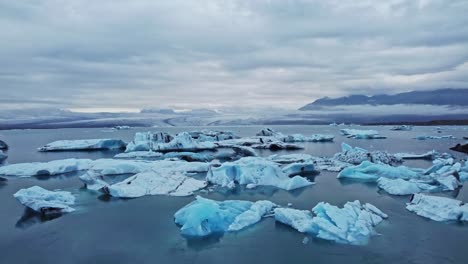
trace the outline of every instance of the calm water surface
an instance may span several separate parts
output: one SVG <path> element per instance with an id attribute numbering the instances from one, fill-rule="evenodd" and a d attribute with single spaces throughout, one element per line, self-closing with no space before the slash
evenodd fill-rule
<path id="1" fill-rule="evenodd" d="M 410 197 L 398 197 L 379 192 L 376 185 L 336 180 L 336 173 L 323 172 L 314 178 L 316 185 L 291 192 L 270 188 L 222 190 L 201 194 L 215 200 L 240 199 L 255 201 L 265 199 L 281 205 L 292 203 L 297 209 L 310 209 L 322 200 L 340 206 L 347 201 L 358 200 L 372 203 L 388 214 L 390 218 L 375 229 L 382 235 L 372 237 L 367 246 L 349 246 L 312 238 L 308 244 L 302 244 L 304 235 L 269 218 L 246 230 L 200 240 L 187 240 L 179 234 L 179 228 L 173 223 L 173 214 L 180 208 L 192 201 L 195 197 L 176 197 L 152 196 L 135 199 L 114 199 L 85 190 L 76 173 L 62 176 L 46 178 L 10 178 L 5 182 L 0 182 L 0 263 L 261 263 L 467 263 L 468 224 L 440 223 L 424 219 L 406 211 L 405 204 Z M 89 158 L 93 159 L 114 157 L 117 151 L 39 153 L 36 149 L 56 139 L 119 138 L 129 141 L 137 131 L 164 131 L 173 133 L 200 128 L 136 128 L 129 130 L 115 131 L 100 129 L 13 130 L 0 132 L 0 138 L 10 145 L 8 162 L 12 164 L 22 162 L 45 161 L 68 158 Z M 307 153 L 319 156 L 330 156 L 339 151 L 341 142 L 373 150 L 386 150 L 390 152 L 425 152 L 433 149 L 454 154 L 459 158 L 466 158 L 466 155 L 448 151 L 449 147 L 464 140 L 432 140 L 420 141 L 412 138 L 419 135 L 440 135 L 431 127 L 418 127 L 411 131 L 391 131 L 386 127 L 373 127 L 389 138 L 381 140 L 354 140 L 338 135 L 341 127 L 319 126 L 278 126 L 274 129 L 286 133 L 327 133 L 336 135 L 335 143 L 306 143 L 304 150 L 275 153 Z M 37 184 L 47 189 L 61 189 L 70 191 L 77 196 L 76 212 L 48 221 L 29 213 L 11 196 L 17 191 Z M 468 135 L 468 127 L 443 127 L 442 135 L 451 134 L 460 138 Z M 228 129 L 242 136 L 253 136 L 261 127 L 230 127 L 218 129 Z M 463 187 L 459 192 L 443 194 L 468 202 L 468 191 Z M 429 167 L 430 161 L 411 161 L 404 165 L 419 167 Z M 271 151 L 261 151 L 262 156 L 272 155 Z"/>

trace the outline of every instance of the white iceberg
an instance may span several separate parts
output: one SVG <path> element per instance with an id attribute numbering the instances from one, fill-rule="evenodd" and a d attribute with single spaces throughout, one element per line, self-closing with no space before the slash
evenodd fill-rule
<path id="1" fill-rule="evenodd" d="M 384 190 L 388 193 L 394 195 L 408 195 L 423 192 L 429 192 L 437 190 L 438 186 L 431 185 L 423 182 L 399 179 L 390 179 L 382 177 L 377 180 L 378 187 Z"/>
<path id="2" fill-rule="evenodd" d="M 277 154 L 269 156 L 268 159 L 274 162 L 279 163 L 286 164 L 300 162 L 304 162 L 311 161 L 313 158 L 314 157 L 308 154 L 304 154 L 300 153 L 302 154 L 293 154 L 277 155 Z"/>
<path id="3" fill-rule="evenodd" d="M 159 158 L 163 156 L 163 153 L 151 151 L 136 151 L 134 152 L 128 152 L 120 153 L 114 156 L 114 158 L 133 159 L 152 159 Z"/>
<path id="4" fill-rule="evenodd" d="M 407 203 L 406 209 L 417 214 L 418 215 L 436 221 L 468 221 L 468 206 L 461 201 L 444 197 L 432 196 L 421 194 L 415 194 L 411 199 L 410 203 Z"/>
<path id="5" fill-rule="evenodd" d="M 173 138 L 173 136 L 167 133 L 161 132 L 137 132 L 136 134 L 135 132 L 134 140 L 127 144 L 125 152 L 144 151 L 149 151 L 153 149 L 153 146 L 162 143 L 166 143 L 170 142 Z"/>
<path id="6" fill-rule="evenodd" d="M 292 227 L 302 233 L 315 233 L 313 226 L 312 218 L 313 218 L 311 211 L 305 210 L 301 210 L 289 208 L 276 208 L 274 211 L 275 220 L 284 224 Z"/>
<path id="7" fill-rule="evenodd" d="M 352 147 L 346 143 L 342 143 L 342 150 L 340 153 L 336 153 L 333 157 L 333 159 L 339 161 L 352 164 L 357 165 L 365 161 L 369 161 L 375 163 L 381 163 L 385 164 L 394 165 L 400 163 L 401 159 L 393 155 L 383 151 L 373 151 L 371 152 L 359 147 Z"/>
<path id="8" fill-rule="evenodd" d="M 225 187 L 233 187 L 236 182 L 243 185 L 251 184 L 273 186 L 287 190 L 291 190 L 311 185 L 312 183 L 303 177 L 297 176 L 291 178 L 285 173 L 281 169 L 277 164 L 263 158 L 257 157 L 245 157 L 233 162 L 226 162 L 217 167 L 211 167 L 206 178 L 208 182 Z"/>
<path id="9" fill-rule="evenodd" d="M 75 210 L 69 206 L 75 204 L 75 198 L 70 192 L 64 191 L 49 191 L 38 186 L 34 186 L 26 189 L 21 189 L 14 194 L 14 197 L 22 204 L 30 208 L 35 211 L 43 214 L 56 213 L 65 213 L 72 212 Z"/>
<path id="10" fill-rule="evenodd" d="M 294 142 L 328 142 L 333 141 L 334 137 L 333 135 L 315 134 L 310 136 L 306 136 L 302 134 L 298 134 L 286 135 L 280 132 L 278 132 L 271 128 L 265 128 L 260 131 L 260 132 L 256 134 L 259 137 L 269 137 L 273 138 L 278 141 L 293 143 Z"/>
<path id="11" fill-rule="evenodd" d="M 353 202 L 348 202 L 341 208 L 322 202 L 318 203 L 312 210 L 313 216 L 310 211 L 287 208 L 279 208 L 275 209 L 275 220 L 290 226 L 294 228 L 300 232 L 314 234 L 320 238 L 348 244 L 359 245 L 365 244 L 374 232 L 374 226 L 378 225 L 382 220 L 388 216 L 373 205 L 367 203 L 363 205 L 357 200 Z"/>
<path id="12" fill-rule="evenodd" d="M 432 160 L 440 156 L 441 156 L 437 151 L 433 150 L 425 153 L 420 154 L 406 153 L 395 153 L 394 156 L 400 159 L 421 159 Z"/>
<path id="13" fill-rule="evenodd" d="M 238 231 L 254 224 L 260 221 L 262 217 L 269 214 L 275 205 L 268 201 L 259 201 L 255 202 L 245 201 L 231 200 L 219 202 L 197 196 L 196 200 L 185 206 L 176 212 L 174 216 L 176 224 L 181 225 L 181 233 L 187 236 L 202 237 L 218 233 L 222 233 L 230 231 Z"/>
<path id="14" fill-rule="evenodd" d="M 448 135 L 436 136 L 424 135 L 420 135 L 422 136 L 418 136 L 414 139 L 423 140 L 429 140 L 446 139 L 455 139 L 457 138 L 452 135 Z"/>
<path id="15" fill-rule="evenodd" d="M 86 170 L 90 168 L 92 160 L 88 159 L 73 159 L 56 160 L 48 162 L 19 163 L 15 164 L 8 165 L 0 167 L 0 175 L 5 175 L 22 177 L 39 176 L 49 176 L 73 172 L 77 171 Z"/>
<path id="16" fill-rule="evenodd" d="M 312 219 L 312 228 L 319 238 L 335 241 L 340 243 L 344 243 L 356 245 L 361 245 L 367 243 L 368 239 L 375 233 L 374 228 L 379 223 L 388 216 L 371 204 L 360 205 L 362 204 L 357 200 L 353 202 L 348 202 L 341 208 L 322 202 L 316 205 L 312 210 L 316 216 Z"/>
<path id="17" fill-rule="evenodd" d="M 301 163 L 310 163 L 314 165 L 314 169 L 319 170 L 326 170 L 336 172 L 340 171 L 346 167 L 351 166 L 352 164 L 344 162 L 330 158 L 322 157 L 315 157 L 308 154 L 287 154 L 283 155 L 272 155 L 267 158 L 274 162 L 282 164 Z"/>
<path id="18" fill-rule="evenodd" d="M 378 131 L 374 130 L 367 130 L 347 129 L 341 129 L 340 131 L 342 135 L 349 137 L 347 138 L 364 139 L 383 139 L 387 138 L 385 136 L 381 136 Z"/>
<path id="19" fill-rule="evenodd" d="M 405 179 L 409 179 L 418 177 L 421 173 L 419 170 L 410 168 L 403 166 L 394 167 L 384 164 L 376 164 L 368 161 L 364 161 L 359 165 L 355 166 L 351 166 L 344 169 L 338 174 L 337 178 L 347 178 L 364 180 L 369 181 L 375 181 L 381 177 L 396 179 L 397 178 Z"/>
<path id="20" fill-rule="evenodd" d="M 111 196 L 116 197 L 133 198 L 148 195 L 158 195 L 181 196 L 188 196 L 193 194 L 193 192 L 206 187 L 207 183 L 204 181 L 197 180 L 186 176 L 179 172 L 161 171 L 148 171 L 139 173 L 120 182 L 106 187 L 105 192 L 109 193 Z"/>
<path id="21" fill-rule="evenodd" d="M 174 137 L 170 142 L 166 143 L 157 143 L 152 146 L 152 150 L 160 152 L 183 151 L 213 150 L 217 147 L 214 143 L 210 141 L 206 141 L 200 142 L 192 138 L 188 132 L 182 132 Z"/>
<path id="22" fill-rule="evenodd" d="M 193 138 L 199 141 L 219 141 L 233 139 L 240 138 L 233 133 L 234 132 L 228 131 L 223 131 L 213 130 L 215 131 L 209 130 L 202 130 L 200 131 L 192 131 L 188 132 L 192 138 Z"/>
<path id="23" fill-rule="evenodd" d="M 280 150 L 285 149 L 292 150 L 303 149 L 303 147 L 295 144 L 287 143 L 281 141 L 276 138 L 272 137 L 258 137 L 254 138 L 245 138 L 229 140 L 222 141 L 216 142 L 217 147 L 231 148 L 240 146 L 249 147 L 256 149 L 261 149 Z"/>
<path id="24" fill-rule="evenodd" d="M 124 141 L 117 139 L 86 139 L 84 140 L 63 140 L 55 141 L 44 146 L 38 149 L 40 151 L 60 151 L 81 150 L 101 150 L 118 149 L 122 149 L 126 147 L 126 143 Z"/>

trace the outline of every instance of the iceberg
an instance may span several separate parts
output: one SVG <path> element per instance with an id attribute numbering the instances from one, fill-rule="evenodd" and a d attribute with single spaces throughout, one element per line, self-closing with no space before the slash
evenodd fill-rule
<path id="1" fill-rule="evenodd" d="M 209 171 L 206 178 L 208 182 L 225 187 L 233 187 L 235 183 L 245 185 L 249 184 L 273 186 L 287 190 L 291 190 L 307 186 L 313 184 L 303 177 L 297 176 L 291 178 L 285 173 L 281 169 L 277 164 L 263 158 L 257 157 L 245 157 L 233 162 L 226 162 L 217 167 L 212 166 Z"/>
<path id="2" fill-rule="evenodd" d="M 347 138 L 364 139 L 383 139 L 387 138 L 385 136 L 381 136 L 378 131 L 374 130 L 367 130 L 347 129 L 341 129 L 340 131 L 342 135 L 349 137 Z"/>
<path id="3" fill-rule="evenodd" d="M 50 191 L 42 188 L 38 186 L 34 186 L 26 189 L 21 189 L 13 195 L 20 203 L 35 211 L 39 213 L 44 214 L 67 213 L 72 212 L 75 210 L 69 206 L 75 204 L 75 198 L 70 192 L 64 191 Z"/>
<path id="4" fill-rule="evenodd" d="M 437 190 L 438 186 L 431 185 L 423 182 L 414 181 L 410 180 L 396 179 L 390 179 L 382 177 L 377 180 L 378 187 L 384 190 L 388 193 L 394 195 L 408 195 L 423 192 L 429 192 Z"/>
<path id="5" fill-rule="evenodd" d="M 160 152 L 185 151 L 214 150 L 217 146 L 213 142 L 207 141 L 199 142 L 192 138 L 188 132 L 182 132 L 174 137 L 170 142 L 166 143 L 157 143 L 152 146 L 152 150 Z"/>
<path id="6" fill-rule="evenodd" d="M 0 140 L 0 150 L 7 150 L 9 148 L 7 144 L 8 143 L 3 142 L 5 141 Z"/>
<path id="7" fill-rule="evenodd" d="M 115 126 L 111 128 L 114 130 L 127 130 L 131 129 L 131 127 L 126 125 L 121 125 L 123 126 Z"/>
<path id="8" fill-rule="evenodd" d="M 312 222 L 313 217 L 311 211 L 305 210 L 301 210 L 289 208 L 274 208 L 274 214 L 275 220 L 286 225 L 290 226 L 298 231 L 302 233 L 315 233 L 315 230 L 313 228 L 313 220 Z"/>
<path id="9" fill-rule="evenodd" d="M 420 154 L 406 153 L 397 153 L 393 155 L 399 159 L 421 159 L 432 160 L 442 155 L 437 152 L 438 151 L 433 150 L 425 153 Z"/>
<path id="10" fill-rule="evenodd" d="M 219 141 L 240 138 L 237 136 L 232 132 L 230 131 L 220 131 L 202 130 L 200 131 L 194 131 L 188 132 L 192 138 L 202 142 L 203 141 Z"/>
<path id="11" fill-rule="evenodd" d="M 136 151 L 134 152 L 128 152 L 120 153 L 114 156 L 114 158 L 131 159 L 152 159 L 161 158 L 163 155 L 163 153 L 150 151 Z"/>
<path id="12" fill-rule="evenodd" d="M 220 202 L 196 196 L 196 200 L 185 206 L 179 210 L 174 214 L 175 223 L 181 227 L 181 234 L 186 236 L 195 237 L 203 237 L 214 234 L 220 234 L 231 231 L 238 231 L 259 222 L 261 218 L 269 214 L 276 205 L 268 201 L 259 201 L 255 202 L 235 200 L 229 200 Z"/>
<path id="13" fill-rule="evenodd" d="M 280 150 L 285 149 L 292 150 L 303 149 L 303 147 L 295 144 L 287 143 L 280 141 L 275 138 L 271 137 L 260 137 L 256 138 L 245 138 L 215 142 L 218 147 L 230 148 L 242 146 L 245 147 L 250 147 L 254 149 L 261 149 Z"/>
<path id="14" fill-rule="evenodd" d="M 368 239 L 375 233 L 374 228 L 388 216 L 373 205 L 367 203 L 363 205 L 357 200 L 353 202 L 347 202 L 342 209 L 324 202 L 318 203 L 312 210 L 314 217 L 309 211 L 286 208 L 275 208 L 275 220 L 292 227 L 300 232 L 314 234 L 320 238 L 353 245 L 361 245 L 367 243 Z"/>
<path id="15" fill-rule="evenodd" d="M 374 151 L 370 152 L 364 149 L 357 147 L 354 148 L 349 145 L 345 143 L 342 143 L 342 152 L 336 153 L 333 157 L 333 159 L 339 161 L 352 164 L 357 165 L 365 161 L 369 161 L 375 163 L 381 163 L 385 164 L 394 165 L 400 163 L 401 159 L 393 155 L 383 151 Z"/>
<path id="16" fill-rule="evenodd" d="M 408 131 L 412 130 L 413 127 L 408 125 L 398 125 L 400 126 L 395 126 L 391 128 L 390 129 L 390 130 L 399 131 Z"/>
<path id="17" fill-rule="evenodd" d="M 308 173 L 312 173 L 316 172 L 314 163 L 309 161 L 309 162 L 292 163 L 282 168 L 282 171 L 289 176 L 291 176 Z"/>
<path id="18" fill-rule="evenodd" d="M 315 134 L 310 136 L 306 136 L 301 134 L 298 134 L 286 135 L 280 132 L 278 132 L 271 128 L 265 128 L 255 135 L 258 137 L 267 137 L 273 138 L 278 141 L 293 143 L 296 142 L 330 142 L 334 140 L 334 136 L 332 135 Z"/>
<path id="19" fill-rule="evenodd" d="M 56 175 L 89 169 L 93 160 L 87 159 L 73 159 L 56 160 L 48 162 L 19 163 L 15 164 L 8 165 L 0 167 L 0 175 L 5 175 L 22 177 L 41 176 L 49 176 Z"/>
<path id="20" fill-rule="evenodd" d="M 136 134 L 135 132 L 134 140 L 129 143 L 126 147 L 126 148 L 125 152 L 144 151 L 149 151 L 153 149 L 153 146 L 162 143 L 169 143 L 173 138 L 173 136 L 167 133 L 159 132 L 151 133 L 153 132 L 137 132 Z"/>
<path id="21" fill-rule="evenodd" d="M 105 187 L 104 191 L 114 197 L 134 198 L 149 195 L 187 196 L 192 195 L 194 191 L 196 191 L 206 187 L 207 183 L 203 181 L 197 180 L 186 176 L 179 172 L 163 171 L 146 171 L 135 175 L 115 184 Z"/>
<path id="22" fill-rule="evenodd" d="M 272 161 L 277 163 L 286 164 L 300 162 L 307 162 L 312 160 L 313 158 L 314 157 L 308 154 L 291 154 L 279 155 L 275 154 L 268 157 L 268 159 Z"/>
<path id="23" fill-rule="evenodd" d="M 468 206 L 459 200 L 444 197 L 432 196 L 421 194 L 415 194 L 411 199 L 410 203 L 407 203 L 406 209 L 417 214 L 418 215 L 436 221 L 468 221 Z"/>
<path id="24" fill-rule="evenodd" d="M 82 150 L 102 150 L 117 149 L 121 149 L 125 148 L 126 144 L 124 141 L 117 139 L 88 139 L 84 140 L 63 140 L 55 141 L 44 146 L 37 150 L 44 152 L 49 151 L 61 151 Z"/>
<path id="25" fill-rule="evenodd" d="M 435 136 L 425 135 L 420 135 L 422 136 L 418 136 L 414 139 L 423 140 L 429 140 L 446 139 L 455 139 L 457 138 L 452 135 Z"/>
<path id="26" fill-rule="evenodd" d="M 320 170 L 326 170 L 336 172 L 340 171 L 346 167 L 351 166 L 352 164 L 325 157 L 315 157 L 308 154 L 288 154 L 284 155 L 272 155 L 267 158 L 274 162 L 282 164 L 301 163 L 310 163 L 314 165 L 315 169 Z"/>
<path id="27" fill-rule="evenodd" d="M 419 170 L 413 169 L 403 166 L 394 167 L 384 164 L 377 164 L 367 161 L 363 161 L 360 165 L 352 166 L 348 167 L 344 169 L 338 174 L 337 178 L 347 178 L 364 180 L 369 181 L 377 181 L 378 178 L 382 177 L 395 179 L 398 178 L 405 179 L 409 179 L 418 177 L 421 173 Z"/>

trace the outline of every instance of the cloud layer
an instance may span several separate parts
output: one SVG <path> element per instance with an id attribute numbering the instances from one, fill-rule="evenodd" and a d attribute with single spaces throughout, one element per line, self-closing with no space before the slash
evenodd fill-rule
<path id="1" fill-rule="evenodd" d="M 52 106 L 75 109 L 97 108 L 136 109 L 145 107 L 212 108 L 231 106 L 297 108 L 322 96 L 339 96 L 354 93 L 396 93 L 402 91 L 468 87 L 468 2 L 456 0 L 361 1 L 277 0 L 187 1 L 177 0 L 159 1 L 141 0 L 137 1 L 45 0 L 20 1 L 0 0 L 0 73 L 1 105 Z"/>

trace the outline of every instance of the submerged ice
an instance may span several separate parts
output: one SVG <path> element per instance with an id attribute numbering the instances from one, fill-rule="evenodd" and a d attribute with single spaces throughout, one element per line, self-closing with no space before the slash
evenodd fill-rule
<path id="1" fill-rule="evenodd" d="M 50 191 L 42 188 L 38 186 L 34 186 L 26 189 L 21 189 L 14 194 L 14 196 L 20 203 L 33 210 L 39 213 L 45 214 L 54 213 L 65 213 L 72 212 L 75 210 L 69 206 L 75 204 L 75 198 L 70 192 L 64 191 Z"/>
<path id="2" fill-rule="evenodd" d="M 97 150 L 118 149 L 122 149 L 126 147 L 126 143 L 124 141 L 117 139 L 85 139 L 83 140 L 63 140 L 55 141 L 44 146 L 38 149 L 40 151 L 57 151 L 78 150 Z"/>
<path id="3" fill-rule="evenodd" d="M 48 176 L 61 174 L 84 170 L 86 170 L 90 168 L 92 160 L 88 159 L 73 159 L 56 160 L 48 162 L 19 163 L 15 164 L 8 165 L 0 167 L 0 175 L 5 175 L 22 177 L 41 176 Z"/>
<path id="4" fill-rule="evenodd" d="M 415 194 L 407 205 L 406 209 L 417 214 L 418 215 L 436 221 L 468 221 L 468 204 L 464 204 L 462 201 L 454 199 L 444 197 L 432 196 L 421 194 Z"/>

